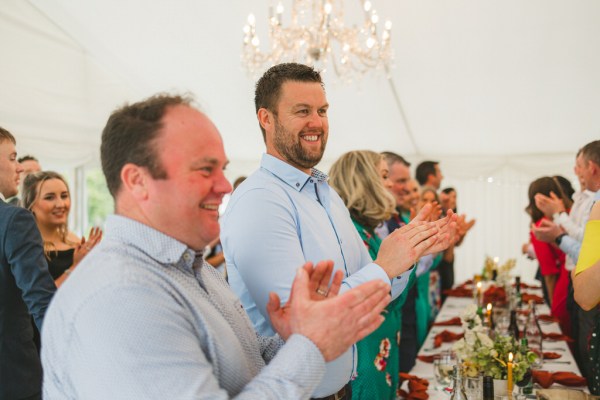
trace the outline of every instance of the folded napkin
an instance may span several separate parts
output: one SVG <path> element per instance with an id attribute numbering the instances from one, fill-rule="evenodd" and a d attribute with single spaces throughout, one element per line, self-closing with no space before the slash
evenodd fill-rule
<path id="1" fill-rule="evenodd" d="M 436 322 L 432 325 L 437 326 L 461 326 L 461 321 L 460 317 L 456 317 L 443 321 Z"/>
<path id="2" fill-rule="evenodd" d="M 562 356 L 561 354 L 554 352 L 543 352 L 543 358 L 547 360 L 556 359 L 561 358 Z"/>
<path id="3" fill-rule="evenodd" d="M 420 378 L 416 376 L 405 373 L 399 372 L 399 378 L 401 383 L 406 380 L 408 380 L 408 393 L 404 390 L 400 389 L 398 392 L 400 398 L 412 400 L 425 400 L 429 398 L 427 391 L 429 382 L 425 379 Z"/>
<path id="4" fill-rule="evenodd" d="M 433 361 L 438 354 L 435 354 L 431 355 L 418 355 L 417 358 L 421 361 L 427 363 L 433 363 Z"/>
<path id="5" fill-rule="evenodd" d="M 539 320 L 549 322 L 559 322 L 558 318 L 549 314 L 541 314 L 543 315 L 538 315 L 537 318 Z"/>
<path id="6" fill-rule="evenodd" d="M 522 301 L 525 303 L 527 303 L 532 300 L 533 301 L 537 304 L 544 304 L 544 299 L 541 297 L 533 294 L 527 293 L 522 293 Z"/>
<path id="7" fill-rule="evenodd" d="M 539 370 L 533 370 L 532 372 L 533 382 L 539 384 L 544 388 L 550 387 L 553 383 L 557 383 L 566 386 L 585 386 L 587 383 L 585 378 L 571 372 L 551 372 Z"/>
<path id="8" fill-rule="evenodd" d="M 491 286 L 483 293 L 483 304 L 491 303 L 496 304 L 501 304 L 506 303 L 506 293 L 503 287 Z"/>
<path id="9" fill-rule="evenodd" d="M 565 341 L 570 343 L 575 341 L 572 338 L 566 335 L 559 333 L 552 332 L 548 333 L 542 333 L 542 335 L 543 339 L 547 339 L 559 341 Z"/>
<path id="10" fill-rule="evenodd" d="M 475 282 L 471 279 L 469 279 L 467 280 L 459 286 L 464 286 L 471 285 Z"/>
<path id="11" fill-rule="evenodd" d="M 448 296 L 455 297 L 464 297 L 468 298 L 473 296 L 473 291 L 470 289 L 465 288 L 460 286 L 452 289 L 447 289 L 442 292 Z"/>
<path id="12" fill-rule="evenodd" d="M 442 343 L 446 342 L 447 343 L 455 341 L 460 339 L 464 337 L 464 333 L 456 333 L 446 330 L 444 330 L 436 335 L 434 338 L 434 347 L 436 348 L 440 347 Z"/>

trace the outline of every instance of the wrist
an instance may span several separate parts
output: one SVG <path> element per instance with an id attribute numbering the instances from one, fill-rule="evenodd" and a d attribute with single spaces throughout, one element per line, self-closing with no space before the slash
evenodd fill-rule
<path id="1" fill-rule="evenodd" d="M 564 237 L 568 235 L 565 233 L 563 233 L 559 235 L 554 239 L 556 245 L 559 247 Z"/>

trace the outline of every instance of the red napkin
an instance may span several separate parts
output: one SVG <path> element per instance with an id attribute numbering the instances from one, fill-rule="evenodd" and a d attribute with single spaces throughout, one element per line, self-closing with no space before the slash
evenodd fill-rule
<path id="1" fill-rule="evenodd" d="M 473 295 L 473 290 L 462 287 L 455 287 L 457 288 L 443 290 L 445 291 L 442 292 L 448 296 L 455 297 L 472 297 Z"/>
<path id="2" fill-rule="evenodd" d="M 566 335 L 559 333 L 551 332 L 549 333 L 542 333 L 543 340 L 544 339 L 549 339 L 559 341 L 565 341 L 571 343 L 575 341 L 570 337 Z"/>
<path id="3" fill-rule="evenodd" d="M 544 304 L 544 301 L 542 297 L 532 294 L 526 293 L 522 293 L 522 300 L 524 303 L 528 303 L 531 299 L 532 300 L 537 304 Z"/>
<path id="4" fill-rule="evenodd" d="M 550 360 L 551 359 L 557 359 L 562 357 L 562 355 L 558 353 L 554 352 L 544 352 L 543 354 L 543 358 L 546 359 Z"/>
<path id="5" fill-rule="evenodd" d="M 548 388 L 554 383 L 561 384 L 565 386 L 586 386 L 586 379 L 578 375 L 571 372 L 551 372 L 539 370 L 533 370 L 532 373 L 534 383 L 537 383 L 544 388 Z"/>
<path id="6" fill-rule="evenodd" d="M 442 343 L 446 342 L 446 343 L 458 340 L 464 337 L 464 333 L 456 333 L 446 330 L 444 330 L 436 335 L 434 338 L 434 347 L 436 348 L 440 347 Z"/>
<path id="7" fill-rule="evenodd" d="M 433 324 L 435 326 L 461 326 L 461 321 L 460 317 L 455 317 L 444 321 L 440 321 Z"/>
<path id="8" fill-rule="evenodd" d="M 554 316 L 547 314 L 537 315 L 538 320 L 549 322 L 559 322 L 558 318 Z"/>
<path id="9" fill-rule="evenodd" d="M 484 304 L 488 303 L 499 304 L 506 303 L 506 293 L 503 287 L 490 286 L 484 293 L 483 300 Z"/>
<path id="10" fill-rule="evenodd" d="M 434 358 L 438 355 L 436 354 L 432 355 L 421 355 L 417 356 L 418 359 L 423 362 L 428 363 L 433 363 Z"/>
<path id="11" fill-rule="evenodd" d="M 460 286 L 472 285 L 474 283 L 472 279 L 468 279 L 468 280 L 461 284 Z"/>
<path id="12" fill-rule="evenodd" d="M 412 400 L 425 400 L 429 398 L 427 391 L 429 382 L 427 380 L 420 378 L 416 376 L 400 372 L 399 377 L 401 383 L 406 380 L 408 380 L 408 385 L 409 393 L 403 390 L 399 390 L 398 393 L 401 398 Z"/>

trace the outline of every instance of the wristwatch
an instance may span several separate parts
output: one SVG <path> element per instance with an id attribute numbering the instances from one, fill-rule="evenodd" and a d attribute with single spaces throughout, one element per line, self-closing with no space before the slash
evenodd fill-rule
<path id="1" fill-rule="evenodd" d="M 555 238 L 555 242 L 557 246 L 560 246 L 561 242 L 563 238 L 564 237 L 568 235 L 565 233 L 563 233 L 561 234 Z"/>

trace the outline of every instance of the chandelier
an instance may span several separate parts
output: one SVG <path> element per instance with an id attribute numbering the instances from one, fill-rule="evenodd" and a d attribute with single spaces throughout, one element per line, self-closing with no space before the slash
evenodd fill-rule
<path id="1" fill-rule="evenodd" d="M 380 19 L 370 0 L 358 0 L 363 20 L 361 25 L 349 27 L 344 24 L 343 0 L 292 0 L 290 22 L 287 27 L 283 25 L 284 7 L 281 1 L 274 7 L 269 7 L 269 51 L 262 51 L 256 29 L 256 20 L 254 14 L 250 14 L 243 29 L 244 35 L 242 57 L 242 63 L 253 78 L 259 75 L 270 66 L 284 62 L 297 62 L 313 66 L 327 72 L 329 64 L 338 77 L 345 81 L 349 81 L 372 70 L 382 70 L 388 71 L 394 58 L 390 42 L 392 23 L 387 19 L 380 35 L 377 28 Z"/>

